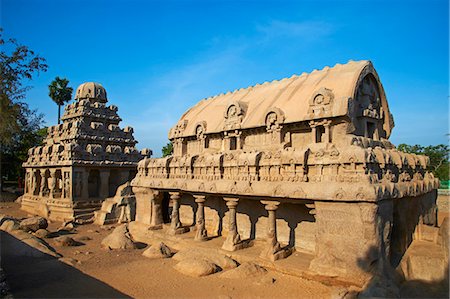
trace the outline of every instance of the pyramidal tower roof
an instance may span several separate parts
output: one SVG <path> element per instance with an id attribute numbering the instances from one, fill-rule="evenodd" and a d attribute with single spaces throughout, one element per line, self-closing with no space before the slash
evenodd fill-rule
<path id="1" fill-rule="evenodd" d="M 82 84 L 77 88 L 75 96 L 75 100 L 82 100 L 84 99 L 96 101 L 104 103 L 108 102 L 107 101 L 107 94 L 105 88 L 99 83 L 91 82 L 87 82 Z"/>
<path id="2" fill-rule="evenodd" d="M 35 167 L 51 165 L 107 165 L 111 166 L 134 165 L 145 156 L 150 154 L 149 150 L 138 151 L 134 146 L 138 143 L 133 136 L 133 128 L 128 126 L 122 129 L 119 125 L 121 119 L 118 114 L 118 107 L 114 105 L 106 106 L 107 96 L 105 88 L 100 83 L 88 82 L 82 84 L 76 89 L 75 102 L 66 105 L 61 124 L 48 127 L 47 135 L 42 146 L 33 147 L 29 151 L 29 157 L 23 166 L 30 167 Z"/>

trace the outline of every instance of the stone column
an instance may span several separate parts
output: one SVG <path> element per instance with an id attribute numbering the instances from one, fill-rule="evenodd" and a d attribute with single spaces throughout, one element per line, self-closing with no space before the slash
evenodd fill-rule
<path id="1" fill-rule="evenodd" d="M 39 195 L 42 196 L 44 195 L 44 192 L 47 179 L 46 178 L 45 173 L 46 169 L 43 169 L 39 170 L 39 171 L 41 178 L 40 182 L 41 182 L 40 186 Z"/>
<path id="2" fill-rule="evenodd" d="M 193 195 L 198 206 L 197 211 L 196 226 L 197 230 L 196 233 L 195 240 L 202 241 L 208 240 L 207 239 L 207 231 L 205 227 L 205 219 L 204 204 L 206 200 L 206 196 L 204 195 Z"/>
<path id="3" fill-rule="evenodd" d="M 54 197 L 54 194 L 56 190 L 57 181 L 56 174 L 56 169 L 50 169 L 50 175 L 48 184 L 49 186 L 49 197 L 52 198 Z"/>
<path id="4" fill-rule="evenodd" d="M 108 198 L 109 196 L 109 181 L 110 171 L 108 170 L 101 170 L 100 173 L 100 184 L 99 197 L 102 198 Z"/>
<path id="5" fill-rule="evenodd" d="M 281 202 L 275 201 L 261 201 L 261 203 L 265 205 L 265 208 L 268 212 L 267 235 L 266 243 L 266 248 L 262 252 L 260 256 L 263 258 L 268 259 L 274 261 L 286 257 L 291 254 L 290 250 L 283 250 L 280 245 L 277 239 L 276 218 L 276 211 L 280 203 Z"/>
<path id="6" fill-rule="evenodd" d="M 316 128 L 314 125 L 312 128 L 311 126 L 312 139 L 312 143 L 316 143 L 316 137 L 317 139 L 316 132 Z"/>
<path id="7" fill-rule="evenodd" d="M 151 205 L 151 201 L 156 194 L 158 194 L 158 191 L 145 187 L 132 186 L 132 190 L 135 195 L 136 201 L 136 208 L 135 221 L 147 225 L 151 225 L 151 212 L 152 214 Z"/>
<path id="8" fill-rule="evenodd" d="M 248 247 L 249 244 L 241 241 L 240 236 L 238 232 L 237 226 L 236 209 L 238 204 L 239 198 L 227 198 L 223 197 L 229 210 L 229 216 L 228 214 L 229 219 L 228 234 L 226 240 L 221 248 L 228 251 L 233 251 Z"/>
<path id="9" fill-rule="evenodd" d="M 150 225 L 151 225 L 150 229 L 162 229 L 163 222 L 162 207 L 161 208 L 162 202 L 162 198 L 163 194 L 160 192 L 154 192 L 153 196 L 151 200 L 151 221 Z"/>
<path id="10" fill-rule="evenodd" d="M 188 228 L 183 228 L 179 217 L 179 201 L 181 196 L 180 192 L 169 192 L 172 203 L 172 208 L 171 223 L 169 233 L 173 235 L 177 234 L 181 234 L 186 232 L 190 229 Z"/>

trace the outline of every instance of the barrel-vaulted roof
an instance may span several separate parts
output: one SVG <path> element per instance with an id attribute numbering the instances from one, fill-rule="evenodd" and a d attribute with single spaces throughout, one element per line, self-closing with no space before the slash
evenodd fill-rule
<path id="1" fill-rule="evenodd" d="M 352 109 L 352 102 L 356 97 L 358 86 L 365 76 L 372 74 L 378 86 L 381 103 L 386 116 L 384 127 L 389 137 L 393 124 L 382 85 L 374 68 L 370 61 L 350 61 L 346 64 L 337 64 L 333 67 L 326 67 L 321 70 L 315 70 L 308 74 L 294 75 L 292 77 L 256 85 L 211 97 L 202 100 L 183 114 L 176 126 L 169 131 L 169 139 L 192 136 L 196 136 L 198 126 L 202 124 L 202 133 L 207 134 L 221 132 L 227 129 L 227 113 L 232 105 L 238 106 L 238 111 L 232 111 L 234 115 L 239 114 L 240 129 L 261 127 L 266 125 L 266 116 L 271 110 L 283 115 L 283 123 L 291 123 L 315 119 L 318 117 L 311 112 L 310 107 L 313 98 L 324 91 L 329 93 L 333 103 L 329 116 L 335 117 L 349 115 Z"/>

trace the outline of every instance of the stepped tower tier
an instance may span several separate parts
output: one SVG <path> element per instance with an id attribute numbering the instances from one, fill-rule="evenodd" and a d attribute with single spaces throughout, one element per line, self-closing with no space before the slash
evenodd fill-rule
<path id="1" fill-rule="evenodd" d="M 137 170 L 137 162 L 143 158 L 151 156 L 151 151 L 147 149 L 139 151 L 135 147 L 137 143 L 133 135 L 133 128 L 128 126 L 123 128 L 119 126 L 121 119 L 118 114 L 118 107 L 114 105 L 107 106 L 107 94 L 105 89 L 100 83 L 89 82 L 81 84 L 77 89 L 74 102 L 66 106 L 62 119 L 62 124 L 48 127 L 47 135 L 41 146 L 31 148 L 28 153 L 28 159 L 23 165 L 26 170 L 26 184 L 21 209 L 53 219 L 64 220 L 78 218 L 88 218 L 93 215 L 94 210 L 100 207 L 103 200 L 115 194 L 118 187 L 133 178 Z"/>

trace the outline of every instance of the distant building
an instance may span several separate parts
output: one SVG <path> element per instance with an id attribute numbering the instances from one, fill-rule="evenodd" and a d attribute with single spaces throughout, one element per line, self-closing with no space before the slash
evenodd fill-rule
<path id="1" fill-rule="evenodd" d="M 26 170 L 25 188 L 21 204 L 23 210 L 52 219 L 65 220 L 78 218 L 82 219 L 92 217 L 95 210 L 99 209 L 103 200 L 114 195 L 118 186 L 132 179 L 136 173 L 137 162 L 150 154 L 150 150 L 137 151 L 135 147 L 137 142 L 133 136 L 133 128 L 126 126 L 123 130 L 119 126 L 120 118 L 117 113 L 118 108 L 114 105 L 106 106 L 107 100 L 106 90 L 98 83 L 89 82 L 79 86 L 76 91 L 75 102 L 66 106 L 62 124 L 49 127 L 43 146 L 38 146 L 30 149 L 28 160 L 22 165 Z"/>
<path id="2" fill-rule="evenodd" d="M 230 251 L 242 249 L 250 244 L 247 240 L 261 239 L 268 243 L 261 256 L 270 260 L 287 257 L 294 249 L 311 255 L 310 270 L 321 275 L 339 276 L 351 280 L 363 280 L 387 263 L 395 264 L 407 249 L 418 225 L 436 225 L 436 189 L 439 182 L 426 169 L 429 157 L 399 152 L 389 140 L 394 123 L 382 85 L 371 61 L 358 61 L 276 81 L 237 90 L 202 100 L 185 112 L 168 134 L 174 149 L 173 155 L 165 158 L 145 158 L 139 162 L 137 175 L 132 184 L 137 203 L 136 221 L 151 229 L 164 228 L 163 223 L 171 218 L 167 233 L 180 234 L 195 226 L 197 240 L 207 240 L 207 236 L 225 236 L 222 248 Z M 169 197 L 172 202 L 172 209 L 169 216 Z"/>

